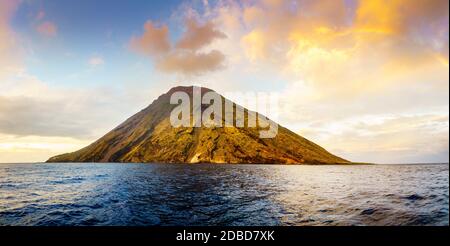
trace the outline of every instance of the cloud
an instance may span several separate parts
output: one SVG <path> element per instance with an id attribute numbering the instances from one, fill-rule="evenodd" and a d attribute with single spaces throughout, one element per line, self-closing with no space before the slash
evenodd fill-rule
<path id="1" fill-rule="evenodd" d="M 192 15 L 200 19 L 211 21 L 228 37 L 215 43 L 216 47 L 227 55 L 227 69 L 205 76 L 203 80 L 213 80 L 209 84 L 219 91 L 270 88 L 281 92 L 280 123 L 316 142 L 337 154 L 354 161 L 399 162 L 448 160 L 448 109 L 449 76 L 448 71 L 448 1 L 441 0 L 425 1 L 420 0 L 410 1 L 401 0 L 387 1 L 315 1 L 311 0 L 285 1 L 276 1 L 221 2 L 214 5 L 210 3 L 208 13 L 202 13 L 200 9 Z M 387 131 L 373 129 L 375 122 Z M 397 120 L 402 122 L 401 127 L 391 124 Z M 418 120 L 427 120 L 424 124 L 416 125 Z M 436 124 L 440 125 L 437 131 L 430 129 Z M 362 126 L 358 124 L 361 120 L 367 124 Z M 437 118 L 444 120 L 438 124 Z"/>
<path id="2" fill-rule="evenodd" d="M 19 1 L 10 0 L 12 1 L 0 1 L 0 81 L 2 80 L 10 74 L 20 68 L 20 58 L 18 54 L 20 53 L 20 49 L 17 45 L 17 38 L 10 26 L 10 20 L 19 5 Z"/>
<path id="3" fill-rule="evenodd" d="M 1 5 L 0 12 L 0 16 L 2 20 L 3 21 L 7 21 L 11 16 L 14 12 L 18 6 L 20 2 L 19 0 L 10 0 L 8 1 L 4 1 L 0 2 L 0 7 Z"/>
<path id="4" fill-rule="evenodd" d="M 67 137 L 57 137 L 35 136 L 19 136 L 4 134 L 0 134 L 0 163 L 34 162 L 47 160 L 49 157 L 64 153 L 71 152 L 86 146 L 91 142 L 84 140 L 80 140 Z"/>
<path id="5" fill-rule="evenodd" d="M 51 21 L 45 20 L 46 14 L 45 10 L 41 10 L 36 14 L 35 19 L 36 23 L 35 28 L 38 33 L 44 36 L 49 37 L 54 37 L 56 36 L 58 31 L 58 27 L 55 23 Z"/>
<path id="6" fill-rule="evenodd" d="M 186 22 L 186 29 L 184 34 L 177 43 L 175 47 L 182 49 L 187 49 L 195 51 L 199 49 L 212 43 L 216 39 L 226 38 L 226 35 L 222 32 L 216 29 L 211 21 L 209 21 L 202 25 L 198 23 L 193 19 L 188 19 Z"/>
<path id="7" fill-rule="evenodd" d="M 138 91 L 134 90 L 123 95 L 124 91 L 115 89 L 113 85 L 85 88 L 79 85 L 70 86 L 61 84 L 50 85 L 36 77 L 29 74 L 22 61 L 28 53 L 26 47 L 27 40 L 21 39 L 24 35 L 17 35 L 9 23 L 22 1 L 8 0 L 10 1 L 0 1 L 0 162 L 37 161 L 44 161 L 54 155 L 74 151 L 85 146 L 105 133 L 144 106 L 138 103 L 134 96 L 138 92 L 145 95 L 145 99 L 148 99 L 148 90 L 143 90 L 141 86 Z M 100 59 L 93 59 L 91 64 L 101 64 Z M 38 21 L 33 18 L 32 23 L 43 23 L 45 17 Z"/>
<path id="8" fill-rule="evenodd" d="M 71 119 L 64 110 L 65 104 L 61 104 L 61 101 L 49 101 L 26 97 L 0 97 L 0 132 L 15 135 L 25 136 L 28 135 L 51 136 L 60 136 L 83 137 L 89 136 L 90 132 L 83 124 L 76 123 L 80 119 Z"/>
<path id="9" fill-rule="evenodd" d="M 45 21 L 41 23 L 35 29 L 41 34 L 48 37 L 55 37 L 57 34 L 57 28 L 56 24 L 50 21 Z"/>
<path id="10" fill-rule="evenodd" d="M 103 65 L 105 62 L 103 58 L 99 56 L 94 56 L 89 59 L 88 64 L 92 67 L 96 67 L 100 65 Z"/>
<path id="11" fill-rule="evenodd" d="M 202 50 L 216 40 L 226 38 L 225 34 L 215 28 L 214 24 L 208 21 L 202 24 L 193 19 L 186 20 L 186 30 L 177 42 L 172 46 L 169 40 L 169 32 L 168 27 L 164 25 L 157 27 L 151 21 L 147 21 L 144 26 L 144 33 L 139 37 L 132 37 L 130 44 L 131 49 L 135 51 L 149 56 L 154 60 L 156 68 L 164 72 L 171 73 L 179 73 L 187 75 L 198 75 L 213 71 L 218 70 L 224 67 L 225 55 L 221 52 L 215 49 L 207 51 Z"/>
<path id="12" fill-rule="evenodd" d="M 93 85 L 88 88 L 77 85 L 50 85 L 36 77 L 28 74 L 26 70 L 19 70 L 0 82 L 0 162 L 9 162 L 44 161 L 51 156 L 63 153 L 71 152 L 86 146 L 122 122 L 147 104 L 149 96 L 158 96 L 153 94 L 155 87 L 150 85 L 146 87 L 139 84 L 139 89 L 124 87 L 117 89 L 113 85 L 97 86 Z"/>
<path id="13" fill-rule="evenodd" d="M 86 89 L 74 87 L 51 87 L 46 83 L 33 76 L 29 75 L 24 71 L 11 78 L 2 82 L 0 94 L 0 134 L 5 134 L 19 136 L 48 136 L 52 137 L 61 136 L 82 139 L 91 139 L 99 136 L 108 130 L 111 126 L 111 122 L 120 123 L 121 118 L 117 113 L 117 109 L 126 106 L 116 102 L 119 93 L 113 89 L 102 87 L 97 87 L 93 89 Z"/>
<path id="14" fill-rule="evenodd" d="M 148 20 L 144 25 L 144 32 L 142 36 L 138 37 L 132 37 L 130 45 L 132 49 L 138 52 L 148 55 L 152 56 L 156 56 L 170 52 L 171 46 L 169 40 L 169 32 L 168 27 L 164 25 L 159 27 L 152 22 Z"/>
<path id="15" fill-rule="evenodd" d="M 157 63 L 156 66 L 163 71 L 168 72 L 180 72 L 186 74 L 199 74 L 220 69 L 223 65 L 222 64 L 226 57 L 220 52 L 216 50 L 212 50 L 211 52 L 206 53 L 187 51 L 179 51 L 169 54 Z"/>
<path id="16" fill-rule="evenodd" d="M 424 114 L 420 115 L 400 115 L 362 121 L 355 121 L 347 125 L 347 129 L 341 132 L 326 132 L 324 133 L 332 135 L 332 141 L 328 140 L 324 140 L 324 144 L 328 146 L 330 150 L 348 157 L 356 161 L 364 161 L 368 160 L 378 163 L 408 163 L 431 162 L 448 162 L 449 147 L 448 128 L 448 115 L 442 114 Z"/>
<path id="17" fill-rule="evenodd" d="M 429 49 L 435 49 L 444 56 L 448 51 L 448 23 L 448 0 L 425 1 L 419 0 L 410 2 L 400 1 L 358 1 L 351 5 L 349 1 L 281 1 L 269 6 L 260 2 L 245 4 L 241 7 L 241 14 L 244 24 L 241 28 L 244 32 L 241 39 L 245 52 L 250 60 L 259 59 L 259 63 L 266 61 L 277 64 L 283 67 L 293 59 L 292 50 L 302 48 L 301 53 L 311 50 L 320 49 L 327 53 L 334 52 L 349 53 L 368 48 L 372 45 L 382 44 L 381 50 L 383 55 L 399 49 L 409 48 L 422 50 Z"/>
<path id="18" fill-rule="evenodd" d="M 435 22 L 439 21 L 443 18 L 448 18 L 448 12 L 449 2 L 442 0 L 415 0 L 413 1 L 397 0 L 385 2 L 373 0 L 358 1 L 358 7 L 356 11 L 356 19 L 357 27 L 369 31 L 385 31 L 398 33 L 402 34 L 409 33 L 419 28 L 432 27 Z"/>
<path id="19" fill-rule="evenodd" d="M 309 84 L 320 97 L 346 100 L 366 94 L 381 91 L 398 83 L 407 83 L 408 79 L 416 81 L 415 73 L 433 70 L 438 72 L 444 82 L 448 77 L 444 73 L 448 66 L 448 1 L 400 1 L 337 1 L 331 0 L 315 1 L 304 0 L 300 1 L 288 1 L 248 2 L 239 4 L 227 3 L 218 4 L 215 9 L 214 20 L 229 37 L 227 46 L 232 47 L 233 43 L 241 45 L 241 50 L 233 48 L 234 62 L 229 62 L 227 67 L 237 66 L 244 67 L 253 72 L 267 73 L 271 72 L 281 74 L 285 80 L 293 82 L 302 80 Z"/>

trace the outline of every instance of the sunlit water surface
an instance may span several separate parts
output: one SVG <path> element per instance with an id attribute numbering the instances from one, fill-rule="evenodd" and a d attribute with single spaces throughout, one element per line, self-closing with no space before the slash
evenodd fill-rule
<path id="1" fill-rule="evenodd" d="M 155 164 L 44 164 L 0 164 L 0 225 L 221 225 L 449 225 L 449 164 L 432 165 L 290 166 L 262 165 L 189 165 Z"/>

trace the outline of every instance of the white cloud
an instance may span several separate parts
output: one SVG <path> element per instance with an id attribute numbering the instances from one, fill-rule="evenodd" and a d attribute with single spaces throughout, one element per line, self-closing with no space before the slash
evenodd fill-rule
<path id="1" fill-rule="evenodd" d="M 104 59 L 100 56 L 95 56 L 91 57 L 88 61 L 88 64 L 92 67 L 96 67 L 104 64 L 105 63 Z"/>

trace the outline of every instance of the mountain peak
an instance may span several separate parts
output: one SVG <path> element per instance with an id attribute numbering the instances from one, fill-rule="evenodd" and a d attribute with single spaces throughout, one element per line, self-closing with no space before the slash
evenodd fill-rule
<path id="1" fill-rule="evenodd" d="M 166 94 L 170 95 L 176 92 L 184 92 L 190 95 L 192 94 L 194 88 L 196 87 L 201 89 L 202 94 L 210 91 L 214 92 L 215 91 L 211 89 L 206 87 L 196 86 L 192 85 L 190 86 L 176 86 L 171 88 Z"/>
<path id="2" fill-rule="evenodd" d="M 50 158 L 47 162 L 133 162 L 146 163 L 150 162 L 165 163 L 257 163 L 280 164 L 341 164 L 350 162 L 328 152 L 323 148 L 283 127 L 277 125 L 277 135 L 272 138 L 261 138 L 258 131 L 261 127 L 243 127 L 229 126 L 221 127 L 191 126 L 173 127 L 170 120 L 171 113 L 177 105 L 171 104 L 170 99 L 174 92 L 185 92 L 191 97 L 196 86 L 178 86 L 172 88 L 166 93 L 162 95 L 149 106 L 131 117 L 114 129 L 90 145 L 73 153 L 64 154 Z M 257 113 L 244 108 L 245 114 L 245 120 L 248 124 L 249 116 Z M 196 87 L 201 89 L 201 95 L 214 90 L 203 87 Z M 221 100 L 229 100 L 220 95 Z M 237 122 L 237 112 L 234 118 Z"/>

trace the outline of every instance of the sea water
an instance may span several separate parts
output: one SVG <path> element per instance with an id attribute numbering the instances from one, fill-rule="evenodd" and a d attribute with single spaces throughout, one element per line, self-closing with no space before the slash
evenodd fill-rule
<path id="1" fill-rule="evenodd" d="M 0 225 L 72 226 L 85 225 L 228 225 L 435 225 L 449 225 L 449 164 L 410 165 L 324 165 L 320 166 L 304 165 L 282 165 L 154 164 L 126 164 L 112 163 L 108 164 L 72 163 L 39 163 L 35 164 L 0 164 Z"/>

